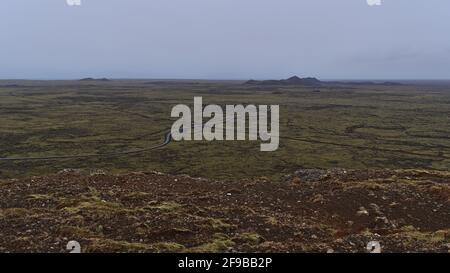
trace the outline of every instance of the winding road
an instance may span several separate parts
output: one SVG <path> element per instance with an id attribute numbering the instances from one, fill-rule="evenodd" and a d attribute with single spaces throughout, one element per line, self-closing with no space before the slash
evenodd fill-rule
<path id="1" fill-rule="evenodd" d="M 126 151 L 94 154 L 84 154 L 76 155 L 56 156 L 34 157 L 0 157 L 0 161 L 29 161 L 50 160 L 74 159 L 85 158 L 105 157 L 126 155 L 134 154 L 138 154 L 158 149 L 166 146 L 171 143 L 173 139 L 171 134 L 171 130 L 167 130 L 164 136 L 164 141 L 160 144 L 147 148 Z M 199 126 L 203 127 L 203 124 L 199 125 L 195 125 L 192 121 L 192 129 L 198 128 Z M 151 135 L 159 133 L 160 131 L 149 134 Z M 226 122 L 232 119 L 226 119 L 225 122 Z"/>
<path id="2" fill-rule="evenodd" d="M 140 149 L 128 151 L 116 152 L 97 154 L 83 154 L 79 155 L 57 156 L 35 157 L 12 157 L 0 158 L 0 161 L 26 161 L 49 160 L 72 159 L 83 158 L 104 157 L 115 156 L 137 154 L 161 148 L 169 144 L 172 140 L 171 132 L 169 130 L 165 135 L 163 143 L 147 148 Z"/>

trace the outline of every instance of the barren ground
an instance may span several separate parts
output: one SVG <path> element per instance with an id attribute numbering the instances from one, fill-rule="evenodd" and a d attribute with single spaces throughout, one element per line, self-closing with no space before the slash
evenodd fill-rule
<path id="1" fill-rule="evenodd" d="M 434 171 L 391 171 L 373 170 L 363 171 L 336 169 L 328 170 L 304 169 L 284 178 L 284 182 L 273 182 L 266 178 L 235 180 L 212 180 L 182 176 L 174 176 L 154 172 L 111 175 L 95 171 L 66 170 L 54 175 L 0 181 L 0 252 L 66 252 L 65 247 L 69 240 L 79 240 L 83 252 L 304 252 L 364 252 L 369 241 L 375 240 L 380 242 L 384 252 L 450 252 L 450 173 Z"/>

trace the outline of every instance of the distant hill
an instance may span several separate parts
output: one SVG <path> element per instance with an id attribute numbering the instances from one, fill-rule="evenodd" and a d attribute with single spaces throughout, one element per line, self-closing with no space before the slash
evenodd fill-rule
<path id="1" fill-rule="evenodd" d="M 81 81 L 110 81 L 109 79 L 105 78 L 101 78 L 95 79 L 97 78 L 92 78 L 88 77 L 90 78 L 85 78 L 78 80 Z"/>
<path id="2" fill-rule="evenodd" d="M 250 80 L 244 83 L 250 85 L 289 85 L 310 86 L 319 86 L 323 83 L 322 82 L 316 78 L 312 77 L 301 78 L 297 76 L 294 76 L 287 79 L 277 80 L 264 80 L 262 81 Z"/>

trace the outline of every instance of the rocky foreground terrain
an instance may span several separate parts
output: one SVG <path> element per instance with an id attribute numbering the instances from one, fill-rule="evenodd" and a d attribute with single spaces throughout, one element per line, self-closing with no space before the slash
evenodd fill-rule
<path id="1" fill-rule="evenodd" d="M 0 252 L 66 252 L 67 241 L 74 240 L 80 242 L 83 252 L 365 252 L 369 241 L 379 241 L 383 252 L 450 252 L 450 172 L 409 171 L 353 170 L 318 170 L 304 169 L 286 177 L 283 182 L 273 182 L 263 178 L 252 180 L 230 181 L 218 181 L 157 173 L 135 173 L 117 176 L 96 172 L 66 170 L 52 176 L 0 181 Z"/>

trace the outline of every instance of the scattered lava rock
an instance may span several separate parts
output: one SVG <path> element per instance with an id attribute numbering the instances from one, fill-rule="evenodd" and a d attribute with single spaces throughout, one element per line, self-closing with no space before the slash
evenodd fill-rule
<path id="1" fill-rule="evenodd" d="M 171 175 L 156 172 L 110 175 L 103 171 L 66 170 L 54 175 L 21 179 L 0 180 L 0 252 L 66 252 L 67 241 L 75 240 L 81 244 L 82 252 L 323 252 L 367 252 L 367 244 L 372 241 L 380 242 L 382 252 L 450 252 L 450 173 L 430 171 L 344 170 L 340 169 L 326 170 L 305 169 L 293 173 L 287 179 L 298 183 L 285 183 L 264 178 L 222 181 Z"/>

